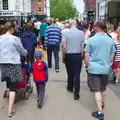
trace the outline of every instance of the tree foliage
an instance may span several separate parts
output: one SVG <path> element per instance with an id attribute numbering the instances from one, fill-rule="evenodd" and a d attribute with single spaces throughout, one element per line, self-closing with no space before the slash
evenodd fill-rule
<path id="1" fill-rule="evenodd" d="M 57 18 L 61 20 L 63 20 L 71 18 L 75 18 L 76 16 L 77 14 L 78 16 L 78 12 L 76 8 L 73 3 L 73 0 L 50 0 L 51 17 L 53 18 Z"/>

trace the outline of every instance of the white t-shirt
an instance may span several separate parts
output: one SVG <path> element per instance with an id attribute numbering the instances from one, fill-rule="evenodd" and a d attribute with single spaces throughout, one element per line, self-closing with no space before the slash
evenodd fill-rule
<path id="1" fill-rule="evenodd" d="M 40 26 L 42 23 L 38 21 L 38 22 L 35 23 L 35 27 L 38 31 L 40 28 Z"/>
<path id="2" fill-rule="evenodd" d="M 118 37 L 117 33 L 113 32 L 110 34 L 111 36 L 114 40 L 117 40 L 117 35 Z"/>

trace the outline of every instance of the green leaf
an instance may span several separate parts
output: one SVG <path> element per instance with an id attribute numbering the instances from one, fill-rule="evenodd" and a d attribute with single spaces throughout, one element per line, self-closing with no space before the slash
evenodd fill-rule
<path id="1" fill-rule="evenodd" d="M 73 0 L 50 0 L 51 17 L 54 18 L 58 18 L 59 20 L 63 20 L 71 18 L 74 18 L 78 16 L 78 12 L 74 4 L 73 5 Z"/>

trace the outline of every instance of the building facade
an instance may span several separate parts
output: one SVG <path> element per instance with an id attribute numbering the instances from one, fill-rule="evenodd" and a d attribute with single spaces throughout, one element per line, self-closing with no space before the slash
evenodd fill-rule
<path id="1" fill-rule="evenodd" d="M 96 5 L 96 19 L 102 19 L 112 21 L 114 19 L 115 19 L 119 20 L 120 18 L 120 0 L 97 0 Z"/>
<path id="2" fill-rule="evenodd" d="M 32 10 L 34 14 L 44 15 L 44 14 L 45 10 L 44 12 L 45 4 L 45 0 L 31 0 L 31 4 Z"/>
<path id="3" fill-rule="evenodd" d="M 85 5 L 85 9 L 84 14 L 87 20 L 94 20 L 95 19 L 96 5 L 96 0 L 84 0 Z"/>
<path id="4" fill-rule="evenodd" d="M 50 17 L 50 0 L 31 0 L 31 5 L 32 9 L 31 7 L 32 11 L 32 14 L 37 15 L 45 15 L 49 17 Z"/>
<path id="5" fill-rule="evenodd" d="M 26 16 L 29 14 L 27 13 L 31 13 L 31 1 L 29 0 L 0 0 L 0 17 L 13 17 L 22 16 Z"/>
<path id="6" fill-rule="evenodd" d="M 106 16 L 107 18 L 108 6 L 107 5 L 108 1 L 106 0 L 97 0 L 96 3 L 96 19 L 107 19 Z"/>

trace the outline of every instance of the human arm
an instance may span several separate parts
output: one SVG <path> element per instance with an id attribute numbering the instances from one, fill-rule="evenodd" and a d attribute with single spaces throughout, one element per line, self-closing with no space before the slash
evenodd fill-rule
<path id="1" fill-rule="evenodd" d="M 44 68 L 46 81 L 48 81 L 48 68 L 45 62 L 45 67 Z"/>
<path id="2" fill-rule="evenodd" d="M 85 48 L 85 66 L 88 67 L 89 63 L 89 58 L 91 51 L 91 47 L 90 40 L 89 38 Z"/>
<path id="3" fill-rule="evenodd" d="M 85 66 L 88 67 L 89 61 L 89 52 L 86 51 L 85 54 Z"/>
<path id="4" fill-rule="evenodd" d="M 67 50 L 66 38 L 63 34 L 62 39 L 62 59 L 64 63 L 65 55 L 65 54 Z"/>
<path id="5" fill-rule="evenodd" d="M 111 65 L 113 63 L 115 55 L 115 53 L 112 53 L 110 57 L 110 59 Z"/>
<path id="6" fill-rule="evenodd" d="M 60 44 L 62 41 L 62 30 L 60 30 Z"/>
<path id="7" fill-rule="evenodd" d="M 82 38 L 81 51 L 81 55 L 83 58 L 84 54 L 84 49 L 85 37 L 84 33 L 82 32 L 83 35 L 80 36 L 84 36 Z"/>
<path id="8" fill-rule="evenodd" d="M 44 44 L 45 48 L 47 48 L 48 42 L 48 29 L 46 29 L 45 34 L 45 39 Z"/>
<path id="9" fill-rule="evenodd" d="M 113 44 L 111 48 L 111 54 L 110 59 L 111 65 L 113 63 L 115 56 L 116 48 L 114 42 L 113 43 Z"/>
<path id="10" fill-rule="evenodd" d="M 83 40 L 81 47 L 81 55 L 83 58 L 84 54 L 84 42 Z"/>
<path id="11" fill-rule="evenodd" d="M 17 49 L 21 56 L 26 56 L 27 54 L 27 52 L 24 48 L 21 42 L 21 41 L 18 37 L 14 38 L 16 39 L 15 42 L 16 40 L 16 45 Z"/>

